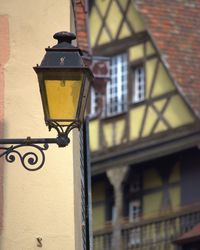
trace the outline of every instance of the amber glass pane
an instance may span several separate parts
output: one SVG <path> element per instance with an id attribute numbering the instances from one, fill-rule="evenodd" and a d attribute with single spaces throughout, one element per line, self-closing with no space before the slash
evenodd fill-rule
<path id="1" fill-rule="evenodd" d="M 49 118 L 52 119 L 60 120 L 60 119 L 64 120 L 68 120 L 73 119 L 75 118 L 78 104 L 80 92 L 82 82 L 82 78 L 77 80 L 45 80 L 45 84 L 47 99 L 48 108 L 49 114 Z"/>
<path id="2" fill-rule="evenodd" d="M 90 89 L 90 82 L 88 78 L 86 76 L 84 84 L 83 96 L 82 103 L 80 111 L 80 120 L 83 121 L 84 117 L 84 112 L 86 107 L 87 101 L 88 93 Z"/>

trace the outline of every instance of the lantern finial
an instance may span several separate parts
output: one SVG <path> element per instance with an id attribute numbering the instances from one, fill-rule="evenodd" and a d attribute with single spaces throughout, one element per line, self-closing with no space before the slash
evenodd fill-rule
<path id="1" fill-rule="evenodd" d="M 71 41 L 76 39 L 76 35 L 73 33 L 68 32 L 64 31 L 60 32 L 58 32 L 54 34 L 53 38 L 57 40 L 58 40 L 58 44 L 63 43 L 61 42 L 66 42 L 71 44 Z"/>

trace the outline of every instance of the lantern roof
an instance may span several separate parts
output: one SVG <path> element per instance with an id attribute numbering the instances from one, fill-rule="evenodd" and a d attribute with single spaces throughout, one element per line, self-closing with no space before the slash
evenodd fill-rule
<path id="1" fill-rule="evenodd" d="M 62 68 L 60 69 L 67 68 L 85 68 L 85 66 L 82 57 L 82 53 L 80 49 L 71 44 L 72 40 L 76 39 L 76 35 L 72 33 L 64 31 L 56 33 L 55 33 L 53 37 L 59 42 L 54 46 L 51 49 L 50 47 L 46 48 L 46 53 L 42 61 L 40 66 L 34 67 L 35 71 L 40 71 L 38 70 L 43 69 L 52 68 L 50 69 L 57 68 L 55 69 Z"/>

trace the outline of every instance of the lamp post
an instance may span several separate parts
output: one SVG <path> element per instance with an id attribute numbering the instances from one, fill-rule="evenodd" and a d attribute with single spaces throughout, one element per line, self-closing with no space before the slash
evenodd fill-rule
<path id="1" fill-rule="evenodd" d="M 45 156 L 44 151 L 48 149 L 48 144 L 56 144 L 60 147 L 66 147 L 70 141 L 68 136 L 71 130 L 75 128 L 80 129 L 82 123 L 84 119 L 84 114 L 91 81 L 92 81 L 93 76 L 89 68 L 85 67 L 82 57 L 82 53 L 80 49 L 72 45 L 71 43 L 76 37 L 73 33 L 65 32 L 58 32 L 53 37 L 58 40 L 57 45 L 46 49 L 46 53 L 40 65 L 37 65 L 34 69 L 38 77 L 39 86 L 44 113 L 45 122 L 49 129 L 56 129 L 57 133 L 57 138 L 34 138 L 28 137 L 25 139 L 0 139 L 0 145 L 5 144 L 9 144 L 9 147 L 0 146 L 0 157 L 4 157 L 9 162 L 14 162 L 17 155 L 19 158 L 24 168 L 30 171 L 35 171 L 43 167 L 45 160 Z M 21 153 L 20 150 L 23 146 L 29 148 L 29 152 L 25 153 Z M 38 152 L 40 155 L 40 163 L 39 161 Z"/>

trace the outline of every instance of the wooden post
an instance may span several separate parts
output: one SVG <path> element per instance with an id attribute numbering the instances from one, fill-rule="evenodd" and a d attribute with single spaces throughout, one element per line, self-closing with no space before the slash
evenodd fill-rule
<path id="1" fill-rule="evenodd" d="M 123 181 L 128 169 L 127 165 L 123 167 L 119 167 L 114 169 L 107 170 L 107 172 L 106 173 L 110 181 L 113 186 L 114 190 L 115 202 L 115 218 L 113 222 L 113 229 L 112 246 L 112 250 L 121 250 L 122 248 L 121 226 L 121 219 L 123 216 L 123 200 L 122 185 L 122 181 Z"/>

